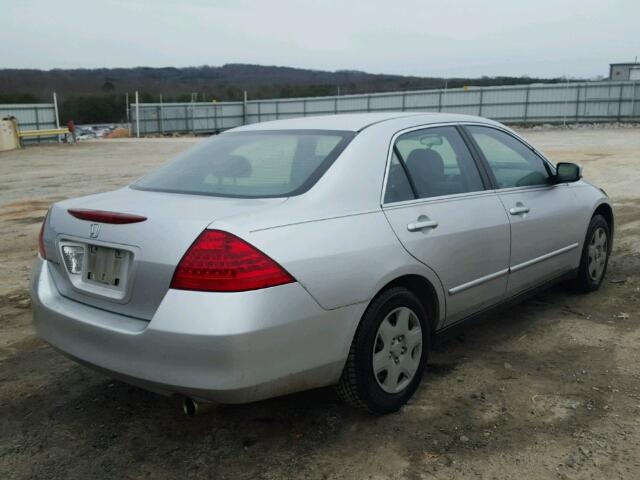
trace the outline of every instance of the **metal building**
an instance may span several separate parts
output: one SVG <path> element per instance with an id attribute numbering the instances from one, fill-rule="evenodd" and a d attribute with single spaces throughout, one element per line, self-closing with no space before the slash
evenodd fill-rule
<path id="1" fill-rule="evenodd" d="M 630 81 L 640 80 L 640 63 L 636 61 L 637 62 L 631 63 L 614 63 L 610 64 L 610 68 L 609 79 L 613 81 Z"/>

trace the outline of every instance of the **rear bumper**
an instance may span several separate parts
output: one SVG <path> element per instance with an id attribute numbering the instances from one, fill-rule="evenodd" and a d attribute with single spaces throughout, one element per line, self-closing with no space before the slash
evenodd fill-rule
<path id="1" fill-rule="evenodd" d="M 48 262 L 38 258 L 33 268 L 31 289 L 35 326 L 39 336 L 58 349 L 81 362 L 108 372 L 118 378 L 164 394 L 180 394 L 227 403 L 243 403 L 335 383 L 341 373 L 357 323 L 365 307 L 361 304 L 328 311 L 321 308 L 302 286 L 296 283 L 251 292 L 233 293 L 216 293 L 169 290 L 150 322 L 104 311 L 61 296 L 50 277 Z"/>

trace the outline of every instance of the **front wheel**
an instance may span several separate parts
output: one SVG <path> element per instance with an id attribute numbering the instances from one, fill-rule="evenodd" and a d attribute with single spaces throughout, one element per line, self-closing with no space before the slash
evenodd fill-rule
<path id="1" fill-rule="evenodd" d="M 609 225 L 602 215 L 595 215 L 590 222 L 585 239 L 576 285 L 579 291 L 586 292 L 590 292 L 598 289 L 604 278 L 606 271 L 611 250 L 611 237 Z"/>
<path id="2" fill-rule="evenodd" d="M 404 287 L 394 287 L 380 294 L 367 309 L 361 320 L 352 344 L 349 355 L 337 388 L 340 397 L 353 406 L 376 413 L 387 413 L 396 411 L 409 400 L 416 390 L 422 378 L 430 345 L 430 332 L 428 318 L 424 308 L 415 295 Z"/>

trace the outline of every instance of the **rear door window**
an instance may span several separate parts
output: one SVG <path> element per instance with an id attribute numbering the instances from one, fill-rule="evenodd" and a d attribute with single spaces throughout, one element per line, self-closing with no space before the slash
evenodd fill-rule
<path id="1" fill-rule="evenodd" d="M 395 144 L 394 155 L 399 155 L 398 163 L 404 164 L 413 184 L 417 198 L 426 198 L 485 190 L 476 165 L 462 138 L 455 127 L 433 127 L 409 132 L 398 137 Z M 393 193 L 407 198 L 406 187 L 402 177 L 404 171 L 394 166 L 394 161 L 392 157 L 388 178 L 387 191 L 402 192 L 402 194 Z M 385 194 L 385 202 L 391 201 Z M 394 176 L 393 171 L 399 172 Z"/>

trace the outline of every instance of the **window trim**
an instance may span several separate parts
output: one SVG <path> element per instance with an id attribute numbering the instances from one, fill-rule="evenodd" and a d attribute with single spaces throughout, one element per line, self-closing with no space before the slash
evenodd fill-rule
<path id="1" fill-rule="evenodd" d="M 540 159 L 550 178 L 554 176 L 556 170 L 555 165 L 551 162 L 539 151 L 520 136 L 514 132 L 498 126 L 479 122 L 465 122 L 459 124 L 464 133 L 464 138 L 467 139 L 474 152 L 482 163 L 488 174 L 492 185 L 493 190 L 501 192 L 537 189 L 544 188 L 548 188 L 555 185 L 551 183 L 540 185 L 515 186 L 511 187 L 499 187 L 495 176 L 487 159 L 470 132 L 466 127 L 469 126 L 477 126 L 494 129 L 512 137 L 514 140 L 518 141 L 531 151 L 532 153 Z"/>
<path id="2" fill-rule="evenodd" d="M 392 149 L 392 160 L 394 154 L 395 154 L 409 184 L 414 200 L 419 198 L 417 191 L 417 189 L 411 176 L 406 165 L 404 158 L 398 148 L 394 142 Z M 386 194 L 386 187 L 385 192 Z"/>
<path id="3" fill-rule="evenodd" d="M 491 179 L 487 177 L 484 171 L 485 166 L 475 154 L 464 135 L 460 130 L 461 123 L 458 120 L 453 122 L 446 122 L 434 123 L 409 127 L 398 131 L 392 135 L 388 149 L 380 201 L 381 207 L 414 205 L 428 202 L 439 201 L 443 199 L 459 199 L 468 196 L 472 196 L 494 190 L 494 186 Z M 415 189 L 413 191 L 415 199 L 393 202 L 384 202 L 385 198 L 391 162 L 397 140 L 400 136 L 413 131 L 432 129 L 430 128 L 452 127 L 457 131 L 470 154 L 477 169 L 483 185 L 483 190 L 459 193 L 423 198 L 418 198 Z M 409 181 L 413 189 L 413 182 L 410 178 L 403 161 L 401 163 Z M 486 125 L 479 122 L 478 125 Z"/>
<path id="4" fill-rule="evenodd" d="M 478 151 L 478 149 L 475 144 L 471 139 L 468 131 L 462 125 L 458 125 L 457 128 L 459 132 L 477 164 L 482 176 L 485 181 L 485 185 L 492 190 L 495 190 L 496 182 L 492 172 L 488 165 Z"/>
<path id="5" fill-rule="evenodd" d="M 416 206 L 424 204 L 432 204 L 465 200 L 471 197 L 476 197 L 496 194 L 494 189 L 488 189 L 486 190 L 481 190 L 472 192 L 468 192 L 430 197 L 389 203 L 385 203 L 381 205 L 385 210 L 390 210 L 398 208 L 402 208 L 408 206 Z"/>

